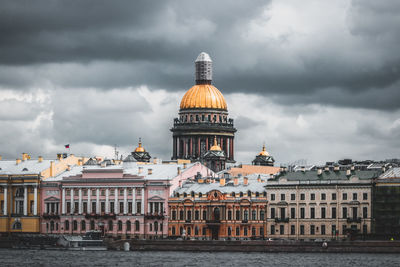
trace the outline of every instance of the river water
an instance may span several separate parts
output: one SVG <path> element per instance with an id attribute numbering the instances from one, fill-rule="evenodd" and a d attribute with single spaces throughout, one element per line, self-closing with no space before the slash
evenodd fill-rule
<path id="1" fill-rule="evenodd" d="M 248 253 L 236 252 L 232 253 L 224 252 L 207 253 L 201 252 L 144 252 L 102 251 L 71 251 L 49 250 L 24 250 L 0 249 L 0 266 L 57 266 L 139 266 L 249 266 L 338 266 L 342 267 L 347 266 L 378 266 L 382 267 L 393 266 L 400 266 L 400 254 L 357 254 L 321 253 Z"/>

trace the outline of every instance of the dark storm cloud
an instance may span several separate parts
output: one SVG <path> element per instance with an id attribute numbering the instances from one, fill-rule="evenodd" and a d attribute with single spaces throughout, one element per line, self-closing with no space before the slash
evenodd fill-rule
<path id="1" fill-rule="evenodd" d="M 76 88 L 85 87 L 106 89 L 145 85 L 154 89 L 163 88 L 171 91 L 187 89 L 193 82 L 193 60 L 200 51 L 208 51 L 214 60 L 215 83 L 224 94 L 233 92 L 254 93 L 277 98 L 280 103 L 321 103 L 342 106 L 351 106 L 387 110 L 399 109 L 400 104 L 382 95 L 389 92 L 396 97 L 400 76 L 400 57 L 397 46 L 400 40 L 398 12 L 400 8 L 398 1 L 352 1 L 346 12 L 343 29 L 338 27 L 302 34 L 303 27 L 287 19 L 291 30 L 278 32 L 275 38 L 271 32 L 280 29 L 270 28 L 262 30 L 262 25 L 270 23 L 281 14 L 268 13 L 278 1 L 234 1 L 203 1 L 201 5 L 185 1 L 66 1 L 2 1 L 0 15 L 0 87 L 19 89 L 47 85 L 65 88 Z M 261 30 L 252 32 L 258 22 Z"/>

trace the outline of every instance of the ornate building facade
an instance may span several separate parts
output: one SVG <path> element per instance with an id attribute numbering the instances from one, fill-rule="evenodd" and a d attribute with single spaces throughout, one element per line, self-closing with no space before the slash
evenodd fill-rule
<path id="1" fill-rule="evenodd" d="M 174 119 L 174 124 L 171 130 L 173 133 L 173 153 L 172 160 L 180 159 L 201 160 L 204 155 L 212 147 L 214 137 L 216 137 L 218 143 L 224 152 L 228 162 L 234 162 L 234 136 L 236 129 L 234 128 L 233 119 L 228 118 L 228 111 L 226 102 L 221 92 L 211 84 L 212 80 L 212 60 L 208 54 L 201 52 L 195 62 L 195 67 L 196 85 L 189 89 L 183 97 L 180 104 L 179 117 Z"/>
<path id="2" fill-rule="evenodd" d="M 252 162 L 253 165 L 264 166 L 274 166 L 274 162 L 275 162 L 274 158 L 266 151 L 265 145 L 264 144 L 261 152 L 260 152 Z"/>
<path id="3" fill-rule="evenodd" d="M 168 231 L 170 237 L 182 237 L 190 239 L 207 240 L 228 240 L 261 239 L 266 236 L 266 228 L 267 194 L 264 187 L 266 185 L 265 180 L 257 179 L 251 180 L 246 177 L 242 178 L 220 178 L 218 183 L 212 178 L 203 178 L 198 176 L 195 180 L 188 181 L 181 187 L 176 190 L 169 200 L 169 227 Z"/>

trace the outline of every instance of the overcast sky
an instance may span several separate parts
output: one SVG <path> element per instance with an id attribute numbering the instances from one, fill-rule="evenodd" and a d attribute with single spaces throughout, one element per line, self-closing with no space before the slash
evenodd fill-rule
<path id="1" fill-rule="evenodd" d="M 118 144 L 118 150 L 125 156 L 136 147 L 138 138 L 142 137 L 145 147 L 153 157 L 170 158 L 172 151 L 172 135 L 169 130 L 177 114 L 182 96 L 194 83 L 194 60 L 201 51 L 209 53 L 214 63 L 214 84 L 225 96 L 230 114 L 238 130 L 235 140 L 236 152 L 235 156 L 238 162 L 249 163 L 261 149 L 263 142 L 279 164 L 305 159 L 310 163 L 322 163 L 343 158 L 364 159 L 382 159 L 400 157 L 400 2 L 396 0 L 388 1 L 365 0 L 311 1 L 286 0 L 274 1 L 122 1 L 27 1 L 3 0 L 0 4 L 0 154 L 3 158 L 16 159 L 23 152 L 36 156 L 54 157 L 56 153 L 65 151 L 64 145 L 70 143 L 72 153 L 88 156 L 95 155 L 113 157 L 113 145 Z"/>

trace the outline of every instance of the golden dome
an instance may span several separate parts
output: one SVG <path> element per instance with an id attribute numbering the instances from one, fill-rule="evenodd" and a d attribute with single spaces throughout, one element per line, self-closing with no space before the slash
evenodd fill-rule
<path id="1" fill-rule="evenodd" d="M 216 137 L 214 137 L 214 143 L 212 147 L 209 149 L 212 151 L 220 151 L 222 150 L 220 146 L 218 145 Z"/>
<path id="2" fill-rule="evenodd" d="M 212 85 L 208 84 L 199 84 L 194 86 L 186 92 L 181 101 L 180 108 L 181 109 L 204 108 L 216 109 L 220 109 L 227 110 L 227 105 L 225 100 L 221 92 L 217 88 Z"/>
<path id="3" fill-rule="evenodd" d="M 269 156 L 269 154 L 266 150 L 265 145 L 264 143 L 262 151 L 258 154 L 261 156 Z"/>
<path id="4" fill-rule="evenodd" d="M 138 146 L 135 150 L 135 152 L 145 152 L 145 150 L 142 146 L 141 138 L 139 138 L 139 141 Z"/>

